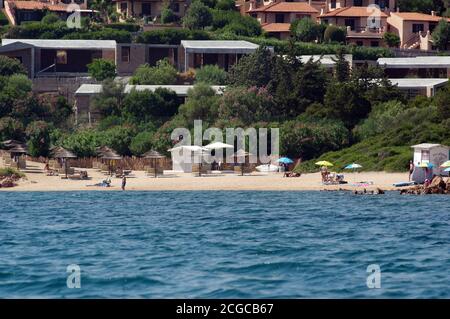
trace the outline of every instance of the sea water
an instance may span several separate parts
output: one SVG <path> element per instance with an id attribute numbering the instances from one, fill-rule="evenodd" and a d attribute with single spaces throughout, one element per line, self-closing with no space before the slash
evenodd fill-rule
<path id="1" fill-rule="evenodd" d="M 345 192 L 266 192 L 238 191 L 129 192 L 86 191 L 82 192 L 0 192 L 0 298 L 26 297 L 53 298 L 137 297 L 152 298 L 430 298 L 450 298 L 450 198 L 446 196 L 401 196 L 395 192 L 377 196 L 358 196 Z M 369 265 L 379 265 L 379 288 L 368 288 Z M 69 285 L 72 274 L 69 265 L 79 266 L 78 286 Z"/>

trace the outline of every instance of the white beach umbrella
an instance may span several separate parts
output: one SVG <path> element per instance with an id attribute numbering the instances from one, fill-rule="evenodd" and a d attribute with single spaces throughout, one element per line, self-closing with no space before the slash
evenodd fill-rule
<path id="1" fill-rule="evenodd" d="M 234 146 L 229 144 L 227 144 L 220 142 L 213 142 L 215 143 L 211 143 L 205 146 L 205 148 L 210 150 L 219 149 L 234 149 Z"/>
<path id="2" fill-rule="evenodd" d="M 173 151 L 178 151 L 183 150 L 194 152 L 204 151 L 208 150 L 204 147 L 196 145 L 182 145 L 169 149 L 168 151 L 172 152 Z"/>

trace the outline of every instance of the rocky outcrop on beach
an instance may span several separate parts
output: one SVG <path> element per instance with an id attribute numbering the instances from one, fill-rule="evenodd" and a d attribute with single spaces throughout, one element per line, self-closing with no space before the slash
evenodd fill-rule
<path id="1" fill-rule="evenodd" d="M 0 181 L 0 188 L 7 188 L 14 187 L 15 185 L 14 181 L 11 177 L 7 177 L 1 180 Z"/>
<path id="2" fill-rule="evenodd" d="M 412 187 L 406 188 L 400 190 L 400 194 L 424 195 L 427 194 L 450 194 L 450 178 L 444 178 L 436 176 L 429 185 L 417 185 Z"/>

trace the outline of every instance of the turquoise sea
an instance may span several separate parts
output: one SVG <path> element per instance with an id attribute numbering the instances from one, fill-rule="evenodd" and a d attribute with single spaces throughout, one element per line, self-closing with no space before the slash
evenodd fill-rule
<path id="1" fill-rule="evenodd" d="M 350 193 L 315 192 L 123 192 L 0 192 L 0 298 L 90 298 L 133 297 L 154 298 L 450 298 L 450 196 L 401 196 L 394 192 L 379 196 L 357 196 Z M 367 266 L 375 263 L 381 268 L 381 289 L 369 289 L 366 284 Z M 81 288 L 67 288 L 67 266 L 71 264 L 79 265 Z"/>

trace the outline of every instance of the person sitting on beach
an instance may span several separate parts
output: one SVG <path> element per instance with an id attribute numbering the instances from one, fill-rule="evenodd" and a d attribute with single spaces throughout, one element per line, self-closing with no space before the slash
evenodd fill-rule
<path id="1" fill-rule="evenodd" d="M 428 188 L 431 184 L 431 181 L 429 179 L 425 179 L 424 184 L 424 188 Z"/>

